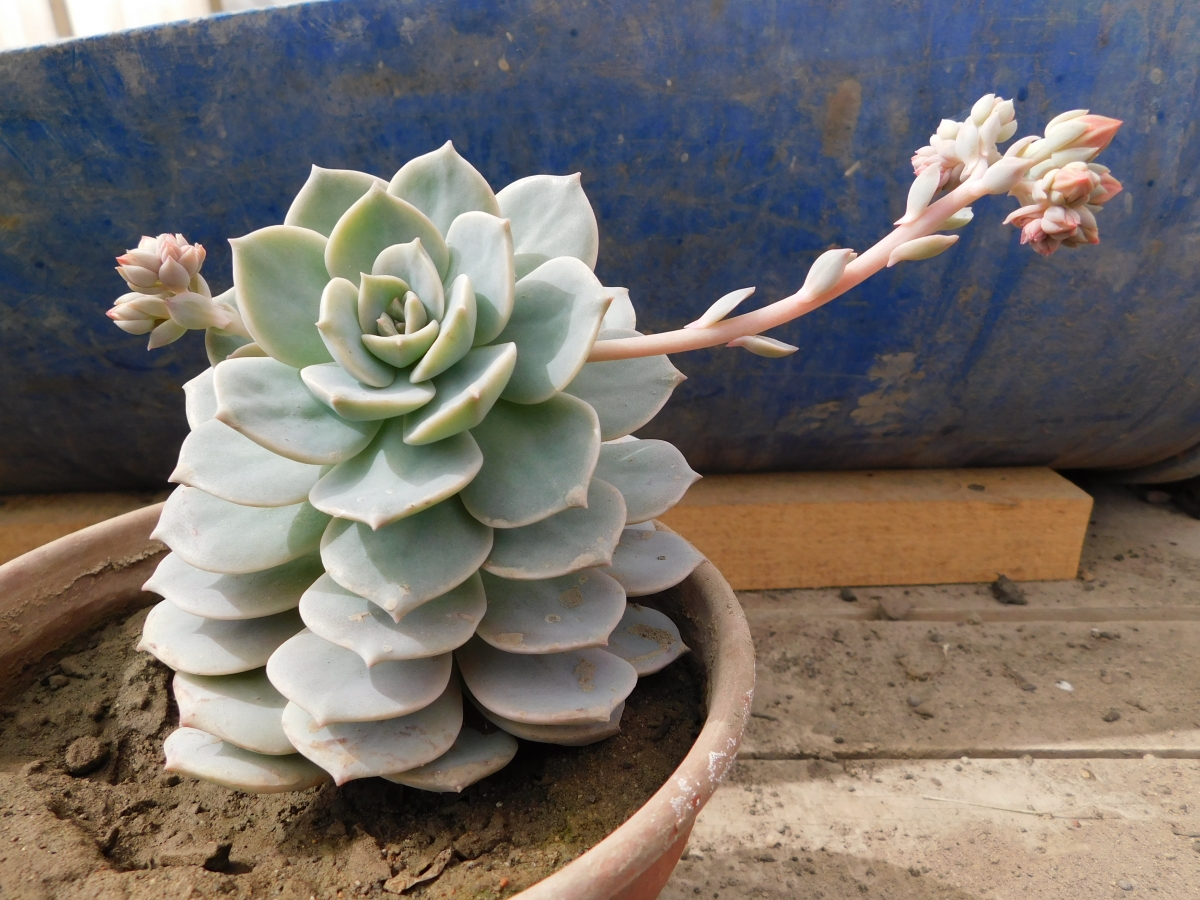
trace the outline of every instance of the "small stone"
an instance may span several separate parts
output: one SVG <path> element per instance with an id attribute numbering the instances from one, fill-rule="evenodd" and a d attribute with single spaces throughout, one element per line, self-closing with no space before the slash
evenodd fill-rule
<path id="1" fill-rule="evenodd" d="M 912 602 L 907 599 L 901 598 L 886 598 L 879 601 L 879 608 L 883 617 L 889 620 L 896 621 L 901 620 L 908 616 L 913 608 Z"/>
<path id="2" fill-rule="evenodd" d="M 1117 886 L 1124 891 L 1133 891 L 1134 886 L 1131 882 L 1125 879 L 1122 879 L 1117 882 Z"/>
<path id="3" fill-rule="evenodd" d="M 101 721 L 105 716 L 108 709 L 108 704 L 105 700 L 99 699 L 94 699 L 86 704 L 83 711 L 88 718 L 94 721 Z"/>
<path id="4" fill-rule="evenodd" d="M 70 679 L 66 675 L 56 674 L 48 678 L 48 686 L 53 690 L 58 690 L 66 686 L 70 683 Z"/>
<path id="5" fill-rule="evenodd" d="M 919 868 L 915 866 L 908 867 L 908 873 L 913 877 L 920 877 L 922 873 Z"/>
<path id="6" fill-rule="evenodd" d="M 915 714 L 925 719 L 932 719 L 935 715 L 933 711 L 923 707 L 919 707 L 914 710 Z"/>
<path id="7" fill-rule="evenodd" d="M 833 738 L 834 744 L 844 744 L 845 742 L 844 737 L 838 736 Z"/>
<path id="8" fill-rule="evenodd" d="M 108 760 L 110 752 L 109 744 L 94 736 L 85 736 L 75 740 L 69 746 L 65 754 L 65 762 L 67 770 L 72 776 L 82 776 L 94 771 L 99 768 Z"/>
<path id="9" fill-rule="evenodd" d="M 169 844 L 155 855 L 156 864 L 162 866 L 199 866 L 209 871 L 220 872 L 225 871 L 228 866 L 231 843 L 214 841 L 201 844 L 193 844 L 180 842 L 173 845 Z"/>
<path id="10" fill-rule="evenodd" d="M 1110 723 L 1118 721 L 1121 717 L 1121 713 L 1115 709 L 1111 709 L 1102 716 L 1102 721 Z"/>
<path id="11" fill-rule="evenodd" d="M 87 668 L 86 658 L 79 655 L 74 655 L 63 658 L 60 662 L 59 666 L 63 673 L 68 676 L 82 679 L 90 677 L 90 673 Z"/>
<path id="12" fill-rule="evenodd" d="M 910 707 L 915 708 L 920 707 L 923 701 L 921 698 L 911 693 L 907 698 L 907 702 Z"/>
<path id="13" fill-rule="evenodd" d="M 1192 848 L 1195 852 L 1200 853 L 1200 840 L 1197 840 L 1192 843 Z"/>
<path id="14" fill-rule="evenodd" d="M 944 639 L 942 634 L 935 630 L 930 630 L 928 633 L 927 638 L 930 642 L 939 644 L 943 642 Z"/>
<path id="15" fill-rule="evenodd" d="M 992 583 L 991 588 L 994 597 L 1003 604 L 1010 605 L 1026 605 L 1028 601 L 1020 588 L 1005 575 L 1000 575 L 996 581 Z"/>
<path id="16" fill-rule="evenodd" d="M 978 626 L 983 624 L 983 620 L 981 616 L 977 613 L 973 613 L 967 617 L 967 623 L 971 625 Z"/>
<path id="17" fill-rule="evenodd" d="M 1125 557 L 1124 554 L 1117 553 L 1119 554 L 1114 555 L 1113 558 L 1116 561 L 1124 561 Z"/>
<path id="18" fill-rule="evenodd" d="M 848 587 L 842 587 L 839 593 L 841 600 L 845 602 L 856 602 L 858 599 L 857 595 Z"/>
<path id="19" fill-rule="evenodd" d="M 107 830 L 102 837 L 97 840 L 98 849 L 106 856 L 114 849 L 119 839 L 120 833 L 119 827 L 114 825 Z"/>

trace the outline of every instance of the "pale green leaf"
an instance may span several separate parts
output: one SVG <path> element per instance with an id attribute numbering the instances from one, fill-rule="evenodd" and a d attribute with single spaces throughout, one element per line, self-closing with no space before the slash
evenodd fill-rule
<path id="1" fill-rule="evenodd" d="M 445 275 L 448 263 L 448 251 L 443 237 L 431 221 L 415 207 L 377 186 L 372 186 L 365 195 L 353 204 L 339 220 L 330 234 L 324 257 L 325 266 L 330 276 L 345 278 L 358 285 L 361 273 L 394 274 L 412 284 L 403 274 L 375 272 L 372 268 L 375 260 L 385 248 L 419 239 L 434 264 L 440 277 Z"/>
<path id="2" fill-rule="evenodd" d="M 150 653 L 172 669 L 192 674 L 214 676 L 235 674 L 263 667 L 274 650 L 304 627 L 298 613 L 292 610 L 266 617 L 242 620 L 213 620 L 185 613 L 166 600 L 151 609 L 145 620 L 138 649 Z"/>
<path id="3" fill-rule="evenodd" d="M 625 504 L 618 490 L 594 478 L 589 488 L 586 508 L 570 508 L 538 522 L 519 528 L 497 529 L 494 534 L 494 544 L 484 567 L 486 571 L 503 578 L 523 580 L 547 579 L 597 565 L 607 565 L 612 559 L 626 516 Z"/>
<path id="4" fill-rule="evenodd" d="M 540 403 L 565 388 L 576 376 L 584 365 L 599 332 L 600 323 L 612 300 L 612 295 L 585 265 L 569 256 L 551 260 L 521 279 L 516 285 L 513 313 L 497 340 L 516 344 L 518 354 L 516 368 L 502 396 L 507 400 L 520 403 Z"/>
<path id="5" fill-rule="evenodd" d="M 426 509 L 456 494 L 469 484 L 483 465 L 484 458 L 471 434 L 466 432 L 429 445 L 413 446 L 403 441 L 403 421 L 397 418 L 388 421 L 367 449 L 355 457 L 334 467 L 312 488 L 309 499 L 313 506 L 331 515 L 360 522 L 376 529 Z"/>
<path id="6" fill-rule="evenodd" d="M 386 186 L 386 182 L 375 176 L 354 170 L 324 169 L 314 165 L 306 182 L 292 203 L 285 217 L 284 224 L 306 228 L 328 237 L 341 216 L 374 185 Z"/>
<path id="7" fill-rule="evenodd" d="M 594 411 L 585 403 L 567 395 L 558 395 L 543 403 L 530 405 L 499 401 L 484 420 L 471 431 L 483 454 L 483 466 L 478 476 L 463 489 L 462 499 L 467 509 L 480 521 L 497 528 L 512 528 L 532 524 L 571 507 L 584 507 L 600 447 L 599 425 Z"/>
<path id="8" fill-rule="evenodd" d="M 567 746 L 584 746 L 598 742 L 620 733 L 620 722 L 625 706 L 624 702 L 617 705 L 606 722 L 590 722 L 562 725 L 537 725 L 518 722 L 495 714 L 471 698 L 473 704 L 486 719 L 507 733 L 523 740 Z"/>
<path id="9" fill-rule="evenodd" d="M 584 570 L 556 578 L 544 580 L 507 580 L 484 572 L 482 577 L 487 597 L 487 612 L 477 630 L 478 636 L 496 648 L 517 654 L 543 654 L 604 645 L 626 610 L 625 590 L 614 579 L 595 570 Z"/>
<path id="10" fill-rule="evenodd" d="M 240 748 L 198 729 L 181 727 L 168 736 L 163 744 L 166 771 L 217 784 L 238 791 L 249 793 L 279 793 L 301 791 L 326 783 L 329 777 L 322 769 L 297 754 L 278 756 L 257 753 Z"/>
<path id="11" fill-rule="evenodd" d="M 506 732 L 497 730 L 485 735 L 473 728 L 463 727 L 451 748 L 432 762 L 396 775 L 383 776 L 386 780 L 426 791 L 456 793 L 505 767 L 513 759 L 518 749 L 517 741 Z"/>
<path id="12" fill-rule="evenodd" d="M 413 385 L 406 371 L 398 372 L 396 378 L 387 388 L 366 387 L 335 363 L 304 368 L 300 373 L 302 382 L 318 401 L 342 419 L 352 423 L 377 423 L 382 420 L 404 415 L 429 403 L 435 395 L 434 386 L 427 384 Z"/>
<path id="13" fill-rule="evenodd" d="M 437 338 L 441 327 L 437 320 L 430 320 L 415 332 L 392 336 L 385 336 L 370 334 L 364 334 L 361 339 L 370 352 L 380 359 L 400 369 L 406 368 L 426 354 Z"/>
<path id="14" fill-rule="evenodd" d="M 329 361 L 330 356 L 316 328 L 322 292 L 330 279 L 325 266 L 326 238 L 314 231 L 289 225 L 268 226 L 241 238 L 232 239 L 233 275 L 241 317 L 251 336 L 268 354 L 283 363 L 296 368 Z"/>
<path id="15" fill-rule="evenodd" d="M 515 270 L 510 222 L 482 212 L 468 212 L 455 219 L 451 225 L 446 237 L 450 255 L 450 265 L 446 280 L 449 284 L 460 274 L 469 275 L 476 296 L 478 319 L 474 340 L 476 346 L 490 343 L 501 333 L 512 312 L 515 288 Z"/>
<path id="16" fill-rule="evenodd" d="M 451 287 L 450 295 L 437 337 L 422 359 L 413 369 L 410 378 L 415 383 L 422 382 L 444 372 L 464 357 L 472 346 L 477 317 L 476 299 L 469 276 L 463 274 L 456 278 Z"/>
<path id="17" fill-rule="evenodd" d="M 660 670 L 687 651 L 676 625 L 662 612 L 630 602 L 621 620 L 609 637 L 608 650 L 633 665 L 639 677 L 651 674 Z"/>
<path id="18" fill-rule="evenodd" d="M 366 387 L 387 388 L 396 376 L 395 370 L 369 352 L 362 339 L 364 333 L 359 326 L 359 289 L 349 281 L 341 277 L 330 280 L 323 291 L 317 328 L 326 347 L 333 359 L 351 376 Z"/>
<path id="19" fill-rule="evenodd" d="M 586 363 L 565 391 L 584 400 L 595 409 L 600 419 L 602 439 L 608 441 L 627 435 L 647 424 L 666 403 L 673 391 L 686 377 L 671 364 L 666 355 L 643 358 Z M 600 333 L 599 340 L 639 336 L 637 331 L 607 330 Z"/>
<path id="20" fill-rule="evenodd" d="M 281 721 L 283 709 L 287 701 L 270 683 L 263 668 L 247 672 L 223 676 L 200 676 L 177 671 L 172 680 L 172 692 L 178 707 L 180 725 L 198 729 L 246 750 L 269 755 L 287 755 L 297 753 L 283 731 Z"/>
<path id="21" fill-rule="evenodd" d="M 607 722 L 615 709 L 632 692 L 637 680 L 636 671 L 628 662 L 600 648 L 587 648 L 557 653 L 524 656 L 499 650 L 476 637 L 454 652 L 464 683 L 474 699 L 491 712 L 516 722 L 545 725 Z"/>
<path id="22" fill-rule="evenodd" d="M 299 706 L 291 702 L 285 708 L 282 720 L 284 731 L 300 753 L 330 773 L 338 785 L 359 778 L 396 774 L 429 763 L 450 749 L 462 726 L 461 692 L 457 679 L 450 679 L 443 694 L 434 702 L 420 711 L 404 716 L 378 721 L 339 723 L 321 727 Z"/>
<path id="23" fill-rule="evenodd" d="M 418 238 L 409 242 L 390 245 L 377 254 L 369 266 L 370 272 L 377 276 L 390 276 L 404 281 L 419 298 L 429 318 L 440 321 L 445 313 L 443 278 L 430 249 Z"/>
<path id="24" fill-rule="evenodd" d="M 627 511 L 627 524 L 643 522 L 663 514 L 680 501 L 688 489 L 700 476 L 691 469 L 680 451 L 668 442 L 657 440 L 632 440 L 601 445 L 595 476 L 619 489 L 625 500 Z"/>
<path id="25" fill-rule="evenodd" d="M 143 590 L 159 594 L 185 612 L 211 619 L 249 619 L 272 615 L 298 607 L 303 593 L 325 572 L 319 556 L 315 553 L 274 568 L 242 575 L 229 575 L 210 572 L 191 566 L 175 553 L 169 553 L 162 560 L 151 577 L 143 586 Z"/>
<path id="26" fill-rule="evenodd" d="M 184 440 L 177 465 L 168 481 L 200 489 L 221 499 L 244 506 L 263 507 L 279 507 L 303 502 L 320 476 L 321 467 L 295 461 L 275 454 L 217 420 L 211 419 L 195 428 Z"/>
<path id="27" fill-rule="evenodd" d="M 214 381 L 218 403 L 216 418 L 272 452 L 296 461 L 318 465 L 332 464 L 351 458 L 367 446 L 379 428 L 379 423 L 371 421 L 348 421 L 310 393 L 298 370 L 269 357 L 225 360 L 216 368 Z"/>
<path id="28" fill-rule="evenodd" d="M 647 596 L 666 590 L 684 580 L 705 558 L 684 539 L 673 533 L 659 531 L 649 528 L 634 527 L 625 529 L 613 556 L 611 566 L 603 570 L 621 583 L 629 597 Z"/>
<path id="29" fill-rule="evenodd" d="M 210 367 L 184 384 L 183 389 L 185 396 L 185 412 L 189 427 L 194 430 L 215 416 L 217 408 L 216 396 L 213 381 L 214 369 Z"/>
<path id="30" fill-rule="evenodd" d="M 444 236 L 457 217 L 470 211 L 480 211 L 498 217 L 499 207 L 495 195 L 484 177 L 456 151 L 452 142 L 448 141 L 439 149 L 410 160 L 393 176 L 388 192 L 407 201 L 425 214 Z"/>
<path id="31" fill-rule="evenodd" d="M 282 565 L 316 550 L 329 517 L 305 503 L 273 508 L 258 508 L 237 505 L 217 498 L 194 488 L 182 486 L 171 492 L 152 536 L 164 543 L 190 565 L 212 572 L 226 574 L 245 574 Z"/>
<path id="32" fill-rule="evenodd" d="M 359 330 L 362 335 L 376 335 L 378 331 L 378 320 L 394 299 L 398 299 L 403 303 L 404 298 L 410 290 L 410 286 L 403 280 L 395 276 L 363 274 L 360 279 L 361 283 L 358 292 L 357 309 Z"/>
<path id="33" fill-rule="evenodd" d="M 267 675 L 275 689 L 310 715 L 319 728 L 337 722 L 377 721 L 410 714 L 430 705 L 442 694 L 451 676 L 452 659 L 450 654 L 410 660 L 381 662 L 369 668 L 357 654 L 327 641 L 305 629 L 281 645 L 272 655 L 266 666 Z"/>
<path id="34" fill-rule="evenodd" d="M 551 259 L 559 257 L 572 257 L 581 261 L 590 269 L 594 269 L 598 255 L 599 239 L 595 215 L 581 185 L 579 173 L 567 176 L 536 175 L 517 180 L 500 191 L 497 197 L 502 216 L 511 220 L 517 279 Z"/>
<path id="35" fill-rule="evenodd" d="M 299 612 L 306 625 L 324 639 L 354 652 L 370 667 L 382 661 L 422 658 L 448 653 L 470 639 L 486 610 L 487 602 L 479 574 L 475 573 L 460 585 L 412 610 L 398 622 L 376 604 L 343 588 L 327 575 L 322 575 L 300 600 Z"/>
<path id="36" fill-rule="evenodd" d="M 459 585 L 480 567 L 492 547 L 492 530 L 471 517 L 455 497 L 375 531 L 365 524 L 339 519 L 331 521 L 321 542 L 321 555 L 329 575 L 344 588 L 379 605 L 399 621 L 410 611 Z"/>
<path id="37" fill-rule="evenodd" d="M 432 401 L 405 419 L 405 442 L 416 445 L 439 441 L 478 425 L 493 407 L 512 374 L 518 356 L 515 344 L 510 343 L 472 349 L 458 363 L 432 381 L 437 394 Z"/>
<path id="38" fill-rule="evenodd" d="M 627 288 L 619 287 L 609 287 L 605 289 L 613 295 L 613 300 L 601 323 L 601 331 L 615 329 L 621 329 L 632 330 L 636 328 L 636 314 Z"/>

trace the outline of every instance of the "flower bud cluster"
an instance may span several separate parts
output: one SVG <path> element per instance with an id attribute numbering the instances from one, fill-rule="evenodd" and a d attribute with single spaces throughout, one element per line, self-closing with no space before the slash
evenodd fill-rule
<path id="1" fill-rule="evenodd" d="M 928 168 L 936 166 L 939 172 L 938 189 L 952 190 L 968 179 L 979 168 L 984 169 L 1002 158 L 996 145 L 1011 138 L 1017 129 L 1013 100 L 1004 100 L 993 93 L 978 99 L 965 121 L 959 122 L 949 119 L 943 119 L 927 145 L 919 149 L 911 160 L 915 174 L 919 176 Z"/>
<path id="2" fill-rule="evenodd" d="M 1006 155 L 1036 162 L 1027 175 L 1009 191 L 1023 204 L 1005 219 L 1005 224 L 1013 224 L 1021 230 L 1021 241 L 1042 255 L 1050 255 L 1061 246 L 1074 246 L 1099 243 L 1099 235 L 1095 214 L 1123 188 L 1107 167 L 1092 162 L 1096 155 L 1109 144 L 1122 123 L 1118 120 L 1087 114 L 1087 110 L 1074 110 L 1050 120 L 1044 137 L 1027 137 L 1011 147 Z"/>
<path id="3" fill-rule="evenodd" d="M 214 301 L 208 285 L 200 273 L 206 254 L 202 245 L 188 243 L 182 234 L 165 233 L 155 237 L 143 236 L 137 247 L 117 258 L 117 271 L 131 290 L 117 299 L 107 314 L 120 329 L 131 334 L 150 334 L 150 350 L 178 340 L 187 330 L 216 327 L 242 334 L 244 329 L 237 311 L 228 305 Z"/>

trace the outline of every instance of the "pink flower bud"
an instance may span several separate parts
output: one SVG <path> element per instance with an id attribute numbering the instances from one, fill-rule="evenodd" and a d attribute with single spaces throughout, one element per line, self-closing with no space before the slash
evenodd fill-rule
<path id="1" fill-rule="evenodd" d="M 1069 205 L 1085 200 L 1091 193 L 1095 185 L 1096 177 L 1089 171 L 1085 163 L 1072 163 L 1054 171 L 1049 189 L 1062 195 L 1061 201 Z"/>
<path id="2" fill-rule="evenodd" d="M 1071 143 L 1071 147 L 1089 147 L 1098 152 L 1106 148 L 1109 144 L 1123 123 L 1121 120 L 1098 115 L 1087 114 L 1072 120 L 1086 124 L 1086 129 L 1081 136 Z"/>
<path id="3" fill-rule="evenodd" d="M 159 271 L 159 281 L 170 291 L 178 293 L 187 289 L 191 276 L 187 269 L 178 261 L 174 258 L 168 257 L 162 264 Z"/>
<path id="4" fill-rule="evenodd" d="M 1094 190 L 1087 202 L 1097 205 L 1102 205 L 1106 203 L 1123 190 L 1122 184 L 1114 177 L 1106 172 L 1100 176 L 1098 189 Z M 1102 190 L 1098 195 L 1095 190 Z"/>

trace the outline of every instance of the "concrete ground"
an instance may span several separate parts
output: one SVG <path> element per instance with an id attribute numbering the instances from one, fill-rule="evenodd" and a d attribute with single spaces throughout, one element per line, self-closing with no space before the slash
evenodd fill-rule
<path id="1" fill-rule="evenodd" d="M 1200 523 L 1169 507 L 1143 503 L 1122 487 L 1084 485 L 1097 500 L 1077 581 L 1022 584 L 1029 605 L 1002 605 L 985 584 L 856 589 L 851 603 L 833 589 L 741 593 L 760 656 L 754 715 L 732 777 L 705 809 L 662 900 L 772 898 L 903 900 L 1007 900 L 1011 898 L 1199 898 L 1200 887 Z"/>

